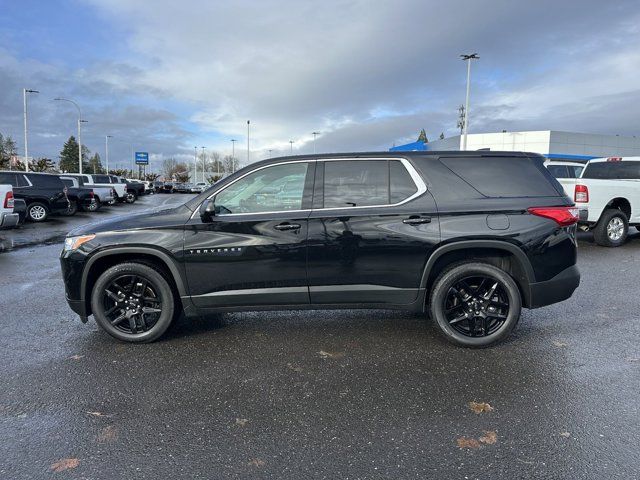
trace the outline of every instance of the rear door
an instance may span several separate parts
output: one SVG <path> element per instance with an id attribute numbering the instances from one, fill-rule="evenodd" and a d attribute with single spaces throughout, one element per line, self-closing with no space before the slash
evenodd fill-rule
<path id="1" fill-rule="evenodd" d="M 407 159 L 372 158 L 368 159 L 336 159 L 318 160 L 314 197 L 314 207 L 309 219 L 309 233 L 308 268 L 310 299 L 312 304 L 409 304 L 417 299 L 421 277 L 427 258 L 440 239 L 436 205 L 422 178 Z"/>

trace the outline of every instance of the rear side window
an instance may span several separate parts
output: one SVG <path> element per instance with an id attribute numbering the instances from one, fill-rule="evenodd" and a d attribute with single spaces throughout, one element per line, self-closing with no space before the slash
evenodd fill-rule
<path id="1" fill-rule="evenodd" d="M 324 208 L 330 208 L 385 205 L 389 203 L 389 169 L 387 160 L 343 160 L 338 161 L 324 161 Z"/>
<path id="2" fill-rule="evenodd" d="M 107 184 L 111 183 L 110 178 L 109 176 L 105 175 L 94 175 L 94 179 L 96 183 L 102 183 Z"/>
<path id="3" fill-rule="evenodd" d="M 567 168 L 567 166 L 563 165 L 548 165 L 547 168 L 552 175 L 556 178 L 572 178 Z"/>
<path id="4" fill-rule="evenodd" d="M 27 175 L 30 182 L 35 186 L 50 188 L 54 188 L 62 190 L 64 186 L 61 181 L 59 177 L 53 175 L 41 174 L 36 174 L 32 175 Z"/>
<path id="5" fill-rule="evenodd" d="M 0 173 L 0 184 L 8 184 L 14 186 L 12 187 L 16 187 L 18 186 L 16 180 L 16 175 L 11 173 Z"/>
<path id="6" fill-rule="evenodd" d="M 61 179 L 65 186 L 70 187 L 74 187 L 74 182 L 72 180 L 63 178 Z"/>
<path id="7" fill-rule="evenodd" d="M 591 179 L 640 179 L 640 162 L 626 161 L 620 161 L 618 162 L 597 162 L 588 164 L 583 174 L 582 178 Z"/>
<path id="8" fill-rule="evenodd" d="M 398 203 L 408 198 L 418 191 L 417 187 L 406 168 L 400 161 L 389 161 L 390 177 L 390 203 L 393 204 Z"/>
<path id="9" fill-rule="evenodd" d="M 533 197 L 558 196 L 562 194 L 556 186 L 557 183 L 541 163 L 528 157 L 476 156 L 462 156 L 460 157 L 441 157 L 440 161 L 455 174 L 485 197 Z"/>

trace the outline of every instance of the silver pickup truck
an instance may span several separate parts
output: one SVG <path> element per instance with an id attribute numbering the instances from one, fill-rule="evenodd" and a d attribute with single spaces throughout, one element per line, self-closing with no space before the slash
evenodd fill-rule
<path id="1" fill-rule="evenodd" d="M 86 184 L 84 181 L 84 175 L 70 176 L 72 175 L 60 175 L 60 179 L 68 186 L 76 188 L 87 188 L 93 191 L 96 202 L 89 207 L 85 207 L 92 211 L 97 210 L 101 206 L 113 204 L 116 200 L 115 191 L 112 187 L 100 186 L 92 184 Z M 68 183 L 72 181 L 72 185 Z"/>
<path id="2" fill-rule="evenodd" d="M 0 187 L 0 228 L 9 228 L 17 225 L 19 220 L 19 214 L 14 212 L 14 201 L 12 185 L 2 184 Z"/>

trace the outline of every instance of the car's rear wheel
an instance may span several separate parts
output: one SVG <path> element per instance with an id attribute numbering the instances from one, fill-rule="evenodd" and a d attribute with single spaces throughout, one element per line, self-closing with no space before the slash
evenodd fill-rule
<path id="1" fill-rule="evenodd" d="M 135 192 L 128 191 L 126 194 L 125 199 L 126 203 L 132 204 L 133 203 L 137 200 L 137 196 L 135 193 Z"/>
<path id="2" fill-rule="evenodd" d="M 27 215 L 28 219 L 34 222 L 41 222 L 45 221 L 48 217 L 49 213 L 49 209 L 45 204 L 38 202 L 34 202 L 28 205 L 27 211 Z"/>
<path id="3" fill-rule="evenodd" d="M 447 340 L 460 346 L 473 347 L 487 347 L 503 340 L 511 333 L 519 320 L 522 302 L 520 292 L 516 283 L 508 273 L 490 264 L 475 262 L 466 262 L 452 265 L 436 278 L 431 292 L 430 301 L 430 313 Z"/>
<path id="4" fill-rule="evenodd" d="M 627 215 L 622 211 L 618 209 L 607 209 L 602 214 L 594 229 L 594 240 L 599 245 L 609 247 L 616 247 L 624 244 L 627 238 L 629 228 Z"/>
<path id="5" fill-rule="evenodd" d="M 66 211 L 62 214 L 65 216 L 72 216 L 76 214 L 78 210 L 78 207 L 77 202 L 73 201 L 69 201 L 68 207 Z"/>
<path id="6" fill-rule="evenodd" d="M 167 330 L 173 320 L 175 311 L 175 300 L 172 288 L 166 278 L 157 270 L 147 265 L 136 263 L 123 263 L 109 268 L 98 278 L 92 292 L 91 301 L 92 311 L 98 325 L 110 335 L 120 340 L 137 343 L 144 343 L 156 340 Z"/>
<path id="7" fill-rule="evenodd" d="M 85 211 L 92 212 L 97 211 L 100 207 L 101 206 L 100 202 L 96 200 L 95 202 L 88 205 L 82 207 L 83 210 Z"/>

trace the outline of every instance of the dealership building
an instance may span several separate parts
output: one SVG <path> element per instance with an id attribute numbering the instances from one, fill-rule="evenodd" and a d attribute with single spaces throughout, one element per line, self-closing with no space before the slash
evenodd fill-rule
<path id="1" fill-rule="evenodd" d="M 640 138 L 626 136 L 590 134 L 549 130 L 542 131 L 532 131 L 468 134 L 467 139 L 467 150 L 522 151 L 539 153 L 550 159 L 556 160 L 585 161 L 595 158 L 618 156 L 640 156 Z M 424 150 L 439 151 L 462 150 L 462 135 L 455 136 L 426 143 L 420 141 L 394 147 L 389 150 L 393 151 L 417 151 Z"/>

